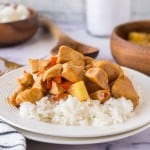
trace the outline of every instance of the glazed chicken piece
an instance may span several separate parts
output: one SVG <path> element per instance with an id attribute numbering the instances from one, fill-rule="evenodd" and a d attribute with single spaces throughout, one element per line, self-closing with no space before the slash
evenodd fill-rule
<path id="1" fill-rule="evenodd" d="M 38 76 L 35 81 L 32 87 L 33 88 L 37 88 L 41 89 L 43 93 L 46 93 L 47 92 L 47 88 L 46 90 L 44 83 L 45 84 L 42 79 L 42 76 Z"/>
<path id="2" fill-rule="evenodd" d="M 32 73 L 36 73 L 40 71 L 40 70 L 44 68 L 48 65 L 50 61 L 49 60 L 39 59 L 29 59 L 29 63 L 31 67 L 32 71 Z"/>
<path id="3" fill-rule="evenodd" d="M 18 106 L 23 102 L 28 101 L 34 103 L 43 97 L 43 93 L 41 89 L 37 88 L 29 88 L 31 89 L 27 89 L 19 93 L 16 98 L 16 105 Z"/>
<path id="4" fill-rule="evenodd" d="M 86 77 L 84 78 L 84 82 L 86 86 L 86 88 L 89 94 L 101 89 L 100 86 Z"/>
<path id="5" fill-rule="evenodd" d="M 19 86 L 17 90 L 13 93 L 11 97 L 8 99 L 9 103 L 15 106 L 19 106 L 18 105 L 16 102 L 16 98 L 20 92 L 21 92 L 29 88 L 31 88 L 34 82 L 34 80 L 32 74 L 31 74 L 26 71 L 24 71 L 23 77 L 19 78 L 18 77 L 18 82 Z"/>
<path id="6" fill-rule="evenodd" d="M 32 86 L 34 82 L 33 75 L 32 74 L 27 72 L 28 71 L 24 71 L 23 77 L 19 78 L 18 77 L 18 82 L 19 86 L 20 86 L 25 89 L 26 88 L 31 87 Z"/>
<path id="7" fill-rule="evenodd" d="M 58 63 L 63 63 L 73 60 L 83 60 L 84 56 L 84 55 L 74 50 L 70 47 L 66 46 L 61 46 L 59 49 L 58 53 L 57 62 Z"/>
<path id="8" fill-rule="evenodd" d="M 8 101 L 10 105 L 11 103 L 13 106 L 17 106 L 16 99 L 17 95 L 24 90 L 24 88 L 20 86 L 12 95 L 13 96 L 9 97 Z"/>
<path id="9" fill-rule="evenodd" d="M 112 86 L 111 91 L 113 97 L 118 98 L 122 96 L 123 96 L 128 99 L 130 99 L 133 103 L 135 109 L 136 107 L 139 103 L 139 97 L 135 90 L 133 85 L 131 81 L 130 82 L 129 78 L 124 75 L 121 75 L 121 77 L 120 75 L 116 81 L 115 80 Z"/>
<path id="10" fill-rule="evenodd" d="M 73 60 L 66 62 L 69 64 L 77 66 L 82 66 L 84 69 L 85 63 L 82 59 L 78 59 L 80 60 Z"/>
<path id="11" fill-rule="evenodd" d="M 94 59 L 88 56 L 84 56 L 85 68 L 86 70 L 92 67 L 93 65 L 93 63 Z"/>
<path id="12" fill-rule="evenodd" d="M 91 63 L 95 60 L 93 58 L 88 56 L 84 56 L 84 61 L 86 65 L 89 64 L 93 64 Z"/>
<path id="13" fill-rule="evenodd" d="M 107 74 L 103 69 L 99 68 L 91 68 L 87 70 L 85 74 L 86 77 L 90 79 L 90 80 L 94 82 L 98 85 L 103 89 L 109 89 L 108 82 L 108 75 Z"/>
<path id="14" fill-rule="evenodd" d="M 53 77 L 61 75 L 62 67 L 62 65 L 61 64 L 57 64 L 55 65 L 44 72 L 43 77 L 43 81 L 50 79 Z"/>
<path id="15" fill-rule="evenodd" d="M 63 66 L 62 77 L 72 82 L 76 82 L 82 80 L 83 78 L 84 71 L 84 67 L 80 66 L 72 65 L 68 63 L 67 63 L 63 64 Z"/>
<path id="16" fill-rule="evenodd" d="M 95 67 L 102 68 L 106 73 L 107 71 L 108 77 L 109 82 L 110 82 L 116 79 L 122 71 L 119 65 L 112 63 L 113 62 L 102 60 L 104 61 L 93 61 L 93 67 Z"/>
<path id="17" fill-rule="evenodd" d="M 109 99 L 110 98 L 110 94 L 111 95 L 109 90 L 99 90 L 90 94 L 90 97 L 95 100 L 99 100 L 102 104 L 103 103 Z"/>
<path id="18" fill-rule="evenodd" d="M 54 81 L 52 81 L 52 85 L 50 90 L 49 93 L 52 94 L 58 95 L 64 93 L 65 91 L 65 89 L 64 89 Z"/>

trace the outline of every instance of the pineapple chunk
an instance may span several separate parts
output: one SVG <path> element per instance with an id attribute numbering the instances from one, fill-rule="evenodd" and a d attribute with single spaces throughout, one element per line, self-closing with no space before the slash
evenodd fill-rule
<path id="1" fill-rule="evenodd" d="M 68 91 L 70 95 L 71 94 L 73 96 L 77 97 L 80 101 L 84 101 L 88 99 L 89 97 L 89 95 L 87 91 L 86 87 L 84 83 L 84 81 L 81 81 L 77 82 L 71 85 L 71 86 Z"/>

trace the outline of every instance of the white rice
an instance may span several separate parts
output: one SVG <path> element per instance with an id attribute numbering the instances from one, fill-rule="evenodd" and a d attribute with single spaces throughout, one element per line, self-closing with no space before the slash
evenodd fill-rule
<path id="1" fill-rule="evenodd" d="M 33 104 L 29 102 L 23 102 L 20 107 L 20 113 L 23 117 L 28 118 L 35 119 L 46 122 L 50 123 L 67 125 L 86 126 L 103 126 L 116 124 L 124 122 L 134 114 L 133 111 L 134 110 L 132 102 L 123 97 L 117 99 L 113 98 L 111 98 L 106 102 L 103 104 L 99 104 L 101 103 L 97 100 L 93 100 L 89 99 L 88 100 L 84 102 L 80 102 L 77 98 L 70 95 L 69 95 L 67 99 L 66 100 L 62 100 L 57 103 L 54 103 L 50 101 L 47 97 L 43 97 L 41 100 L 36 102 L 36 104 Z"/>
<path id="2" fill-rule="evenodd" d="M 29 11 L 25 6 L 21 4 L 17 5 L 17 7 L 13 4 L 5 5 L 7 4 L 0 4 L 0 23 L 6 23 L 15 21 L 20 20 L 22 20 L 28 18 L 30 16 L 30 12 Z"/>

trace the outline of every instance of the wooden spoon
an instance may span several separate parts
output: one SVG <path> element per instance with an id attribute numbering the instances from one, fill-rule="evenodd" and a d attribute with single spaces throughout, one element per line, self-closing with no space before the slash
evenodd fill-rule
<path id="1" fill-rule="evenodd" d="M 100 50 L 96 48 L 79 42 L 75 40 L 70 37 L 65 33 L 51 21 L 48 18 L 41 16 L 40 15 L 39 19 L 41 26 L 45 28 L 50 32 L 51 32 L 54 37 L 58 40 L 56 45 L 51 51 L 51 52 L 53 55 L 57 54 L 58 50 L 61 45 L 65 45 L 70 47 L 82 53 L 87 56 L 93 57 L 94 58 L 98 55 L 99 51 Z"/>

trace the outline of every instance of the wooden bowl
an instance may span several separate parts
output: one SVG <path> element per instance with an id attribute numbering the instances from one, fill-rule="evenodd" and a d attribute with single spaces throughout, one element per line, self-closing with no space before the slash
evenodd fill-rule
<path id="1" fill-rule="evenodd" d="M 143 32 L 150 33 L 150 20 L 145 20 L 141 21 L 136 21 L 123 24 L 116 27 L 114 29 L 111 35 L 110 46 L 111 44 L 111 51 L 113 56 L 117 62 L 121 65 L 129 67 L 144 73 L 148 75 L 150 75 L 150 48 L 142 46 L 137 45 L 132 43 L 127 40 L 128 33 L 132 31 Z"/>
<path id="2" fill-rule="evenodd" d="M 0 46 L 8 46 L 21 43 L 31 38 L 36 32 L 39 26 L 38 15 L 33 9 L 29 8 L 27 9 L 30 11 L 30 15 L 27 19 L 14 21 L 13 22 L 5 23 L 0 23 Z"/>

